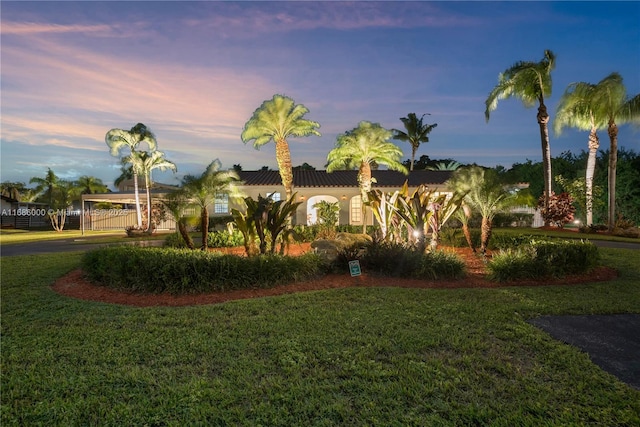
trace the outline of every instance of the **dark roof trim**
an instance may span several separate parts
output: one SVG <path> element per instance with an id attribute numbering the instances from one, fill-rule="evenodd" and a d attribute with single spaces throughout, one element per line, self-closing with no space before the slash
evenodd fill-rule
<path id="1" fill-rule="evenodd" d="M 376 181 L 372 187 L 401 187 L 408 180 L 409 187 L 416 187 L 422 184 L 429 185 L 442 185 L 451 177 L 452 171 L 435 171 L 425 170 L 413 171 L 406 175 L 399 172 L 386 170 L 373 170 L 372 175 Z M 312 171 L 308 170 L 295 170 L 293 174 L 293 186 L 300 188 L 345 187 L 358 187 L 357 170 L 327 172 L 323 170 Z M 278 171 L 240 171 L 239 176 L 246 186 L 276 186 L 283 185 Z"/>

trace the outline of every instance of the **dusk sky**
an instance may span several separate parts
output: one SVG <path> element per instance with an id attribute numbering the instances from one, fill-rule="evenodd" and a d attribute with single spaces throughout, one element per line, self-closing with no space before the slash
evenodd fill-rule
<path id="1" fill-rule="evenodd" d="M 558 101 L 568 84 L 578 81 L 596 83 L 614 71 L 622 74 L 629 96 L 640 93 L 640 2 L 331 2 L 124 2 L 1 2 L 1 181 L 27 181 L 34 176 L 44 177 L 48 167 L 64 180 L 86 175 L 97 176 L 111 187 L 120 170 L 119 159 L 110 156 L 103 137 L 112 128 L 128 129 L 142 121 L 156 134 L 159 149 L 178 166 L 178 174 L 154 174 L 155 180 L 176 185 L 184 174 L 199 174 L 217 157 L 225 169 L 239 163 L 245 171 L 267 166 L 276 170 L 275 146 L 271 143 L 257 150 L 239 139 L 244 125 L 261 102 L 280 92 L 311 110 L 304 118 L 319 122 L 321 135 L 289 140 L 293 165 L 306 163 L 323 170 L 328 152 L 333 148 L 337 135 L 356 127 L 363 120 L 379 123 L 386 128 L 403 128 L 399 119 L 411 112 L 425 116 L 426 122 L 439 124 L 416 153 L 436 159 L 452 158 L 460 162 L 491 166 L 541 160 L 540 138 L 536 118 L 536 108 L 526 109 L 518 99 L 502 100 L 486 124 L 484 100 L 497 82 L 498 74 L 519 60 L 540 61 L 546 48 L 556 53 L 552 95 L 547 101 L 552 121 Z M 587 132 L 567 130 L 558 136 L 551 131 L 551 150 L 554 157 L 567 150 L 577 153 L 587 148 Z M 619 145 L 640 152 L 640 130 L 627 125 L 620 128 Z M 600 132 L 601 149 L 607 149 L 609 141 L 605 130 Z M 410 144 L 398 141 L 406 159 L 411 155 Z"/>

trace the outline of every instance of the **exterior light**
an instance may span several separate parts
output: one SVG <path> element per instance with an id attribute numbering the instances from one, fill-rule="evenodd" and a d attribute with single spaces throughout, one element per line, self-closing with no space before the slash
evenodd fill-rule
<path id="1" fill-rule="evenodd" d="M 420 236 L 420 232 L 416 230 L 413 231 L 413 235 L 415 238 L 419 238 Z"/>
<path id="2" fill-rule="evenodd" d="M 347 198 L 346 195 L 342 195 L 341 198 L 344 202 Z"/>
<path id="3" fill-rule="evenodd" d="M 305 196 L 300 196 L 300 200 L 303 201 L 305 200 Z"/>

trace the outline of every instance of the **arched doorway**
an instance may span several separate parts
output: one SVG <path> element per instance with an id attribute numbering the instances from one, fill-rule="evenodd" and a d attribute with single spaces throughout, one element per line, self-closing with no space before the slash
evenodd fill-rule
<path id="1" fill-rule="evenodd" d="M 332 196 L 326 195 L 321 195 L 315 196 L 309 198 L 307 202 L 307 212 L 306 225 L 312 225 L 318 223 L 317 209 L 313 206 L 321 201 L 325 201 L 329 203 L 334 203 L 339 202 L 337 198 Z"/>

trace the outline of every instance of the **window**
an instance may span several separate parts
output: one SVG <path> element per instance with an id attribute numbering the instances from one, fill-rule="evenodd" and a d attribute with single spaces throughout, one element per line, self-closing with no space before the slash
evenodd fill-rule
<path id="1" fill-rule="evenodd" d="M 280 193 L 276 192 L 272 192 L 274 193 L 267 193 L 267 198 L 270 197 L 271 197 L 274 202 L 280 201 L 281 200 L 280 195 Z"/>
<path id="2" fill-rule="evenodd" d="M 214 213 L 217 214 L 226 214 L 229 212 L 228 199 L 228 194 L 222 193 L 216 193 L 215 197 L 214 208 Z"/>
<path id="3" fill-rule="evenodd" d="M 351 206 L 350 213 L 351 218 L 350 223 L 358 223 L 362 222 L 362 201 L 361 196 L 355 196 L 351 198 L 350 208 Z"/>

